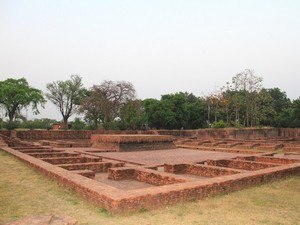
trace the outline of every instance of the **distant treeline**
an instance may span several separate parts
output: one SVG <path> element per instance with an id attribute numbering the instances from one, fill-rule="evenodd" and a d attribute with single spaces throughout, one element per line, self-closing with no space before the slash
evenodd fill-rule
<path id="1" fill-rule="evenodd" d="M 47 92 L 45 96 L 57 107 L 61 114 L 64 127 L 68 127 L 68 120 L 73 114 L 81 115 L 82 119 L 76 118 L 71 124 L 72 129 L 78 130 L 83 129 L 118 129 L 122 130 L 131 129 L 192 129 L 212 127 L 218 128 L 227 127 L 246 127 L 261 126 L 284 127 L 300 127 L 300 98 L 292 101 L 287 97 L 286 93 L 278 88 L 265 89 L 262 85 L 262 78 L 255 75 L 253 71 L 247 69 L 233 77 L 232 80 L 218 90 L 206 96 L 198 97 L 191 93 L 181 92 L 164 95 L 159 100 L 150 98 L 142 100 L 137 99 L 135 88 L 130 82 L 122 81 L 105 81 L 88 89 L 83 87 L 81 76 L 73 75 L 67 81 L 58 81 L 47 84 Z M 38 106 L 44 106 L 46 99 L 41 91 L 30 86 L 24 77 L 20 79 L 8 79 L 0 82 L 0 106 L 5 112 L 4 118 L 0 118 L 0 128 L 12 129 L 17 128 L 40 129 L 51 129 L 53 124 L 59 122 L 51 119 L 42 119 L 28 120 L 20 114 L 22 109 L 31 107 L 33 113 L 38 114 Z"/>

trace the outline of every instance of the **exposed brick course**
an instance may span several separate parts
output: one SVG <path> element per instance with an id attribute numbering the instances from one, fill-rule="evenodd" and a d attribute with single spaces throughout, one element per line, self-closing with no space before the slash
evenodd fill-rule
<path id="1" fill-rule="evenodd" d="M 100 206 L 105 208 L 112 212 L 134 211 L 141 209 L 151 209 L 188 200 L 200 199 L 222 193 L 226 193 L 292 175 L 300 175 L 300 156 L 294 154 L 292 159 L 283 154 L 279 155 L 272 153 L 256 153 L 242 154 L 182 149 L 159 150 L 153 151 L 103 153 L 94 151 L 90 148 L 74 149 L 54 149 L 41 148 L 33 143 L 14 138 L 8 139 L 10 146 L 17 146 L 15 150 L 6 146 L 0 146 L 0 148 L 26 162 L 50 178 L 58 181 L 61 185 L 71 188 L 86 198 Z M 201 144 L 219 142 L 219 145 L 223 145 L 222 149 L 232 150 L 233 145 L 240 141 L 220 140 L 198 140 L 197 137 L 189 138 L 193 144 Z M 130 179 L 139 184 L 134 188 L 127 188 L 121 185 L 113 186 L 118 181 L 128 185 Z M 237 135 L 249 136 L 251 132 L 246 130 Z M 267 137 L 275 134 L 275 130 L 264 133 Z M 231 132 L 220 131 L 226 139 Z M 264 134 L 254 130 L 251 137 Z M 219 131 L 209 133 L 217 136 Z M 65 136 L 72 137 L 71 133 L 67 132 Z M 74 157 L 72 152 L 78 152 Z M 277 129 L 278 136 L 282 135 Z M 37 158 L 45 155 L 46 158 Z M 26 139 L 30 139 L 27 133 Z M 284 135 L 292 135 L 289 133 Z M 183 142 L 186 140 L 178 140 Z"/>
<path id="2" fill-rule="evenodd" d="M 66 164 L 56 165 L 58 166 L 65 169 L 70 170 L 79 170 L 88 169 L 97 172 L 107 172 L 109 168 L 116 167 L 120 167 L 124 166 L 124 163 L 120 162 L 115 163 L 109 162 L 90 162 L 88 163 L 80 163 Z"/>
<path id="3" fill-rule="evenodd" d="M 274 167 L 278 165 L 274 164 L 268 163 L 261 163 L 249 161 L 235 160 L 208 160 L 204 163 L 207 165 L 215 166 L 232 168 L 236 169 L 251 170 L 258 170 L 270 167 Z"/>
<path id="4" fill-rule="evenodd" d="M 111 179 L 115 180 L 134 179 L 143 182 L 158 186 L 173 184 L 178 183 L 185 182 L 185 180 L 179 179 L 177 179 L 169 175 L 163 175 L 159 172 L 148 169 L 138 168 L 110 168 L 109 171 L 108 178 Z"/>
<path id="5" fill-rule="evenodd" d="M 181 164 L 177 164 L 171 165 L 165 164 L 164 167 L 164 171 L 166 172 L 178 174 L 189 174 L 202 176 L 207 177 L 215 177 L 227 175 L 230 175 L 242 172 L 242 171 L 232 169 L 224 168 L 218 168 L 213 166 L 201 165 Z"/>
<path id="6" fill-rule="evenodd" d="M 101 160 L 101 158 L 91 157 L 86 157 L 77 156 L 73 157 L 60 157 L 46 158 L 42 158 L 43 161 L 56 165 L 54 164 L 62 164 L 79 163 L 96 162 L 102 161 Z"/>
<path id="7" fill-rule="evenodd" d="M 97 148 L 103 149 L 107 148 L 122 152 L 123 151 L 136 151 L 151 150 L 172 149 L 176 147 L 173 143 L 173 137 L 165 135 L 105 135 L 93 134 L 91 137 L 92 147 Z"/>

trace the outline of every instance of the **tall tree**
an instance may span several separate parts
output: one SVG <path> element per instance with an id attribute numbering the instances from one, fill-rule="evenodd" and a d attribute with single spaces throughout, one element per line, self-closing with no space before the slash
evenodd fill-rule
<path id="1" fill-rule="evenodd" d="M 108 123 L 115 119 L 115 118 L 119 116 L 120 109 L 130 100 L 134 100 L 136 95 L 136 92 L 134 87 L 131 82 L 121 81 L 104 81 L 102 84 L 93 86 L 92 91 L 92 95 L 94 95 L 97 100 L 96 104 L 98 105 L 99 109 L 101 109 L 104 116 L 104 123 Z"/>
<path id="2" fill-rule="evenodd" d="M 142 110 L 141 101 L 139 100 L 130 100 L 121 108 L 120 113 L 120 121 L 123 129 L 128 129 L 135 130 L 141 128 L 143 121 L 144 123 L 142 116 Z"/>
<path id="3" fill-rule="evenodd" d="M 68 120 L 70 116 L 71 116 L 77 111 L 79 103 L 82 98 L 84 94 L 84 90 L 81 77 L 77 75 L 71 75 L 70 79 L 69 79 L 65 81 L 58 81 L 50 83 L 48 83 L 46 87 L 47 87 L 48 93 L 46 93 L 46 97 L 56 106 L 58 107 L 60 111 L 63 118 L 64 124 L 64 128 L 67 129 L 68 127 Z"/>
<path id="4" fill-rule="evenodd" d="M 183 128 L 188 129 L 194 129 L 204 127 L 206 126 L 206 104 L 204 99 L 198 98 L 192 94 L 179 92 L 179 93 L 163 95 L 160 100 L 152 99 L 147 99 L 143 100 L 142 104 L 144 109 L 144 116 L 150 127 L 154 127 L 158 129 L 162 128 L 165 129 L 179 129 Z"/>
<path id="5" fill-rule="evenodd" d="M 12 123 L 13 121 L 23 108 L 27 107 L 31 105 L 34 114 L 39 114 L 38 105 L 44 106 L 45 100 L 41 91 L 30 86 L 25 78 L 18 79 L 14 79 L 10 78 L 0 82 L 0 105 L 4 108 L 9 119 L 9 123 Z"/>
<path id="6" fill-rule="evenodd" d="M 101 123 L 102 123 L 104 118 L 101 106 L 102 105 L 98 103 L 102 100 L 102 94 L 98 95 L 98 93 L 94 88 L 90 88 L 92 89 L 88 91 L 87 92 L 85 96 L 82 100 L 80 105 L 79 112 L 83 113 L 85 121 L 89 124 L 92 129 L 97 129 Z"/>
<path id="7" fill-rule="evenodd" d="M 233 86 L 235 91 L 240 90 L 244 91 L 246 95 L 246 104 L 245 125 L 248 126 L 253 126 L 255 121 L 254 119 L 255 111 L 257 108 L 256 104 L 257 102 L 257 92 L 258 92 L 262 89 L 261 83 L 263 79 L 260 77 L 255 76 L 254 71 L 249 69 L 247 69 L 244 71 L 239 73 L 234 77 L 232 79 Z"/>

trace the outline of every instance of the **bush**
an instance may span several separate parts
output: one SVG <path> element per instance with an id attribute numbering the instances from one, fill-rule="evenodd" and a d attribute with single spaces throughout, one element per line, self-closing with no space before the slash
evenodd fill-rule
<path id="1" fill-rule="evenodd" d="M 222 120 L 218 121 L 213 122 L 212 127 L 213 128 L 226 128 L 227 127 L 227 123 Z"/>
<path id="2" fill-rule="evenodd" d="M 238 122 L 236 121 L 232 121 L 231 123 L 233 127 L 238 128 L 243 128 L 244 126 Z"/>
<path id="3" fill-rule="evenodd" d="M 20 126 L 20 122 L 18 121 L 12 121 L 10 122 L 8 121 L 3 123 L 3 127 L 8 130 L 13 130 L 19 127 Z"/>
<path id="4" fill-rule="evenodd" d="M 75 118 L 73 122 L 72 123 L 71 129 L 74 130 L 81 130 L 85 129 L 85 125 L 86 126 L 84 122 L 81 120 L 79 119 L 81 118 Z"/>
<path id="5" fill-rule="evenodd" d="M 110 121 L 112 122 L 107 122 L 103 124 L 103 128 L 106 130 L 120 130 L 120 122 L 118 121 Z"/>

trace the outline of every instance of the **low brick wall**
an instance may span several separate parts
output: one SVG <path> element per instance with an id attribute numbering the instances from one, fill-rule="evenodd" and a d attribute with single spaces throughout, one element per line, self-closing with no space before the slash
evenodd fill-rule
<path id="1" fill-rule="evenodd" d="M 101 158 L 91 157 L 84 157 L 79 156 L 75 157 L 60 157 L 46 158 L 42 158 L 43 161 L 50 163 L 54 165 L 59 164 L 64 164 L 79 163 L 96 162 L 102 161 L 101 160 Z"/>
<path id="2" fill-rule="evenodd" d="M 129 211 L 136 211 L 140 209 L 156 209 L 163 206 L 190 200 L 201 199 L 209 196 L 213 196 L 222 193 L 227 193 L 245 188 L 250 186 L 257 185 L 277 179 L 293 175 L 300 175 L 300 163 L 296 163 L 263 169 L 255 171 L 250 171 L 221 177 L 213 178 L 197 181 L 177 183 L 164 186 L 159 186 L 144 189 L 123 191 L 104 184 L 58 167 L 45 162 L 41 160 L 14 150 L 8 147 L 0 147 L 5 151 L 13 155 L 26 162 L 50 178 L 56 180 L 63 186 L 71 188 L 86 198 L 98 205 L 104 207 L 113 213 Z"/>
<path id="3" fill-rule="evenodd" d="M 227 139 L 249 139 L 247 140 L 256 139 L 279 138 L 293 138 L 300 139 L 300 128 L 260 128 L 262 129 L 256 128 L 234 129 L 233 128 L 215 129 L 210 129 L 188 130 L 158 130 L 157 133 L 163 135 L 170 135 L 184 137 L 197 137 L 203 139 L 220 139 L 218 138 Z"/>
<path id="4" fill-rule="evenodd" d="M 105 135 L 93 134 L 91 137 L 92 147 L 95 148 L 106 149 L 110 149 L 122 152 L 123 151 L 136 151 L 153 150 L 172 149 L 176 148 L 173 142 L 173 137 L 169 135 Z"/>
<path id="5" fill-rule="evenodd" d="M 109 171 L 108 178 L 114 180 L 126 180 L 130 179 L 135 180 L 157 186 L 168 185 L 178 183 L 185 182 L 185 180 L 179 179 L 177 179 L 171 176 L 166 175 L 166 176 L 162 175 L 159 173 L 155 171 L 147 169 L 139 168 L 111 168 L 113 169 L 109 169 Z"/>
<path id="6" fill-rule="evenodd" d="M 122 167 L 126 164 L 125 163 L 119 162 L 115 163 L 107 162 L 93 162 L 89 163 L 82 163 L 68 164 L 56 165 L 58 166 L 65 169 L 70 170 L 80 170 L 87 169 L 91 170 L 95 172 L 107 172 L 109 168 L 116 167 Z"/>
<path id="7" fill-rule="evenodd" d="M 74 157 L 79 155 L 79 153 L 74 153 L 58 152 L 50 152 L 49 154 L 49 151 L 45 153 L 39 153 L 41 152 L 35 153 L 27 153 L 30 155 L 37 158 L 45 158 L 62 157 Z"/>
<path id="8" fill-rule="evenodd" d="M 240 171 L 231 169 L 221 168 L 217 168 L 213 166 L 196 165 L 188 164 L 177 164 L 171 165 L 165 164 L 164 167 L 164 171 L 167 172 L 177 174 L 189 174 L 201 176 L 206 177 L 216 177 L 220 176 L 236 174 L 236 173 L 240 173 Z"/>
<path id="9" fill-rule="evenodd" d="M 300 128 L 256 128 L 234 129 L 230 128 L 218 129 L 214 129 L 209 129 L 185 130 L 162 130 L 136 131 L 138 130 L 130 131 L 100 130 L 90 131 L 84 130 L 78 131 L 70 130 L 66 131 L 60 130 L 52 130 L 48 131 L 44 130 L 26 130 L 28 131 L 20 130 L 14 131 L 17 138 L 32 140 L 42 140 L 77 139 L 90 139 L 92 134 L 150 134 L 169 135 L 183 137 L 197 137 L 203 139 L 215 139 L 219 138 L 242 139 L 255 139 L 278 138 L 294 138 L 300 140 Z M 0 135 L 10 136 L 10 131 L 0 131 Z"/>
<path id="10" fill-rule="evenodd" d="M 172 204 L 192 200 L 215 196 L 221 193 L 228 193 L 264 183 L 277 179 L 280 179 L 288 176 L 300 174 L 300 167 L 295 166 L 283 166 L 279 168 L 269 168 L 262 171 L 254 171 L 247 173 L 234 174 L 234 175 L 222 177 L 212 178 L 201 182 L 185 183 L 167 188 L 163 187 L 159 187 L 155 190 L 146 195 L 141 190 L 137 191 L 128 192 L 128 197 L 121 200 L 118 205 L 119 209 L 123 209 L 125 208 L 129 211 L 135 211 L 141 209 L 155 209 L 162 206 L 164 204 Z M 131 204 L 136 201 L 139 204 Z M 120 212 L 118 209 L 116 212 Z"/>
<path id="11" fill-rule="evenodd" d="M 87 170 L 86 169 L 82 170 L 77 170 L 71 171 L 77 174 L 81 175 L 88 178 L 94 179 L 95 177 L 95 172 L 91 170 Z"/>
<path id="12" fill-rule="evenodd" d="M 21 130 L 17 130 L 12 132 L 16 132 L 16 137 L 18 138 L 30 140 L 50 140 L 71 139 L 75 140 L 82 139 L 90 139 L 92 134 L 155 134 L 155 132 L 153 131 L 146 131 L 128 130 L 124 131 L 112 130 L 62 130 L 25 130 L 19 131 Z M 8 136 L 10 135 L 10 131 L 6 131 L 2 133 L 5 135 Z M 1 135 L 1 130 L 0 133 Z"/>
<path id="13" fill-rule="evenodd" d="M 248 156 L 250 157 L 237 157 L 237 159 L 245 160 L 250 161 L 260 162 L 264 163 L 268 163 L 283 164 L 289 164 L 299 162 L 299 160 L 294 159 L 278 158 L 262 157 L 252 156 Z"/>
<path id="14" fill-rule="evenodd" d="M 265 163 L 261 163 L 249 161 L 235 160 L 229 160 L 225 159 L 223 160 L 208 160 L 204 163 L 207 165 L 215 166 L 226 167 L 236 169 L 247 170 L 251 170 L 249 171 L 264 169 L 266 168 L 278 166 L 277 164 Z"/>

